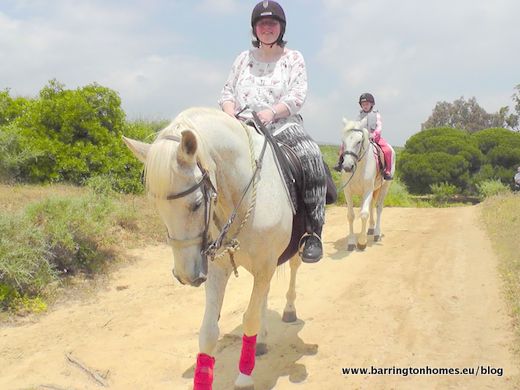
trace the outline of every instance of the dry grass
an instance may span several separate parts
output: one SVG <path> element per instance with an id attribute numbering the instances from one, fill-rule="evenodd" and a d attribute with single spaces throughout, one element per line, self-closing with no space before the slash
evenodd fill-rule
<path id="1" fill-rule="evenodd" d="M 491 197 L 485 200 L 482 205 L 482 217 L 487 230 L 492 240 L 494 249 L 500 260 L 500 273 L 504 282 L 503 287 L 505 296 L 511 309 L 514 327 L 517 338 L 516 344 L 514 350 L 520 355 L 520 194 L 506 194 Z"/>
<path id="2" fill-rule="evenodd" d="M 122 224 L 117 232 L 111 232 L 119 236 L 121 246 L 125 248 L 148 243 L 165 242 L 165 228 L 152 206 L 144 195 L 117 195 L 118 201 L 129 211 L 137 214 L 137 218 L 131 221 L 127 224 Z M 0 184 L 0 211 L 6 213 L 19 211 L 31 203 L 41 201 L 50 197 L 71 197 L 85 195 L 89 190 L 84 187 L 60 184 L 43 186 L 33 185 L 10 185 Z"/>
<path id="3" fill-rule="evenodd" d="M 108 261 L 104 262 L 96 271 L 97 275 L 80 273 L 61 278 L 47 285 L 35 299 L 43 298 L 46 304 L 52 305 L 57 302 L 89 296 L 91 292 L 102 287 L 113 270 L 132 261 L 127 256 L 127 249 L 165 242 L 165 228 L 146 196 L 112 194 L 113 199 L 111 208 L 107 211 L 111 213 L 113 219 L 108 230 L 104 232 L 106 239 L 102 249 L 106 252 Z M 91 190 L 87 188 L 68 185 L 50 185 L 46 186 L 24 185 L 11 186 L 2 184 L 0 188 L 0 214 L 7 215 L 24 212 L 28 205 L 36 203 L 40 204 L 48 198 L 86 198 Z M 9 320 L 12 316 L 8 313 L 0 312 L 0 321 Z M 21 315 L 32 310 L 20 310 L 13 307 L 16 313 Z"/>

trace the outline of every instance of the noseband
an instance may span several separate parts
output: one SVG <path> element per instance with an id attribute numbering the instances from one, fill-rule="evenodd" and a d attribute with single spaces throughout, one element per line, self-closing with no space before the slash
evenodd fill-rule
<path id="1" fill-rule="evenodd" d="M 362 133 L 362 143 L 360 147 L 359 153 L 359 154 L 349 150 L 345 150 L 342 154 L 342 157 L 345 157 L 347 155 L 353 156 L 356 160 L 356 164 L 357 166 L 357 162 L 361 161 L 361 160 L 364 156 L 367 150 L 364 146 L 365 140 L 365 135 L 363 130 L 359 129 L 351 129 L 351 131 L 360 132 Z"/>
<path id="2" fill-rule="evenodd" d="M 226 246 L 223 253 L 218 256 L 220 256 L 227 252 L 234 270 L 235 276 L 238 276 L 236 265 L 233 258 L 233 253 L 238 249 L 239 245 L 237 238 L 238 234 L 246 222 L 253 209 L 256 202 L 256 187 L 258 183 L 257 179 L 261 171 L 263 158 L 265 153 L 268 140 L 264 139 L 264 143 L 258 159 L 254 160 L 253 173 L 239 200 L 224 226 L 222 227 L 218 236 L 214 241 L 209 241 L 209 227 L 213 217 L 212 205 L 216 202 L 218 193 L 212 183 L 208 172 L 197 161 L 197 165 L 202 173 L 201 179 L 192 186 L 186 190 L 176 194 L 169 195 L 166 199 L 171 200 L 179 199 L 186 196 L 200 188 L 203 194 L 205 202 L 205 224 L 203 232 L 197 237 L 190 239 L 176 239 L 171 237 L 168 231 L 168 242 L 174 247 L 181 248 L 201 244 L 201 254 L 203 261 L 203 271 L 206 275 L 208 267 L 208 255 L 212 261 L 216 258 L 216 253 L 224 244 L 224 240 L 238 214 L 239 209 L 244 200 L 246 195 L 251 188 L 253 192 L 252 199 L 245 216 L 234 237 Z M 253 159 L 254 149 L 252 139 L 244 124 L 249 141 L 249 145 L 251 157 Z M 172 135 L 162 138 L 180 143 L 181 139 L 177 136 Z M 255 114 L 253 116 L 256 120 L 254 121 L 261 124 Z"/>
<path id="3" fill-rule="evenodd" d="M 168 233 L 168 243 L 174 247 L 179 248 L 183 248 L 194 245 L 201 244 L 201 253 L 203 260 L 203 271 L 205 275 L 207 272 L 207 252 L 209 244 L 209 240 L 208 236 L 210 223 L 212 218 L 212 207 L 216 200 L 218 194 L 210 178 L 208 171 L 201 166 L 200 162 L 197 162 L 197 166 L 202 173 L 201 179 L 185 191 L 167 196 L 166 200 L 174 200 L 182 198 L 192 193 L 200 188 L 204 198 L 205 215 L 204 230 L 199 236 L 189 239 L 176 239 L 170 236 L 169 230 Z M 179 142 L 181 141 L 179 137 L 172 135 L 162 138 L 164 139 Z"/>
<path id="4" fill-rule="evenodd" d="M 354 168 L 350 177 L 338 190 L 339 191 L 343 190 L 349 183 L 352 180 L 357 169 L 357 163 L 361 161 L 369 148 L 365 148 L 365 132 L 360 129 L 353 129 L 349 130 L 362 133 L 362 142 L 360 147 L 358 153 L 348 150 L 344 150 L 342 154 L 341 153 L 341 158 L 344 158 L 347 154 L 355 158 Z"/>

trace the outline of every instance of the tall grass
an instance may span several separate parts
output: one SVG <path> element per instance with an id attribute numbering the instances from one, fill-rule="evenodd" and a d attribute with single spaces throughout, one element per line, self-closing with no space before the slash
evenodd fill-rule
<path id="1" fill-rule="evenodd" d="M 499 268 L 504 284 L 504 293 L 511 308 L 517 339 L 515 350 L 520 354 L 520 195 L 509 193 L 489 197 L 482 204 L 482 216 L 485 226 L 492 241 L 493 247 L 499 258 L 500 262 Z"/>
<path id="2" fill-rule="evenodd" d="M 154 228 L 159 225 L 158 219 L 149 223 L 150 215 L 136 197 L 103 192 L 110 186 L 97 180 L 90 190 L 85 189 L 81 192 L 71 196 L 59 196 L 51 192 L 39 200 L 34 200 L 24 207 L 10 208 L 1 203 L 0 220 L 0 306 L 3 310 L 17 308 L 21 302 L 29 302 L 47 294 L 49 286 L 53 286 L 64 277 L 77 274 L 92 275 L 103 270 L 117 258 L 123 241 L 133 242 L 136 236 L 153 237 L 153 234 L 146 234 L 150 227 Z"/>

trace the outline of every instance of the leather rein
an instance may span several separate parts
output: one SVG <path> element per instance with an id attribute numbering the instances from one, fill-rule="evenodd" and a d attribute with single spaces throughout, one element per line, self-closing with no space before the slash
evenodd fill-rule
<path id="1" fill-rule="evenodd" d="M 350 177 L 338 190 L 339 191 L 343 190 L 349 183 L 352 180 L 357 169 L 357 163 L 361 161 L 365 155 L 369 148 L 365 148 L 365 133 L 363 130 L 359 129 L 352 129 L 349 131 L 360 132 L 362 133 L 362 143 L 359 149 L 358 153 L 348 150 L 343 151 L 341 157 L 344 158 L 344 156 L 349 155 L 354 157 L 355 161 L 354 168 Z"/>
<path id="2" fill-rule="evenodd" d="M 187 239 L 177 239 L 173 237 L 168 233 L 168 243 L 177 248 L 183 248 L 194 245 L 201 245 L 201 253 L 203 260 L 203 272 L 207 274 L 208 260 L 208 255 L 212 262 L 216 258 L 216 253 L 222 246 L 225 238 L 238 213 L 238 211 L 247 193 L 253 185 L 255 193 L 254 197 L 256 200 L 256 180 L 261 170 L 267 144 L 265 140 L 259 157 L 255 160 L 256 166 L 251 178 L 243 191 L 240 199 L 231 213 L 226 223 L 220 231 L 218 236 L 215 240 L 211 241 L 209 235 L 209 230 L 211 222 L 213 218 L 213 207 L 217 200 L 218 193 L 212 182 L 208 171 L 197 160 L 197 165 L 203 176 L 197 182 L 187 189 L 176 194 L 171 194 L 166 197 L 167 200 L 174 200 L 182 198 L 192 193 L 200 188 L 204 198 L 204 228 L 201 234 L 195 238 Z M 234 269 L 235 276 L 239 276 L 233 258 L 233 254 L 238 248 L 238 243 L 236 237 L 241 229 L 244 225 L 254 205 L 255 204 L 251 204 L 244 220 L 231 241 L 231 245 L 226 248 L 230 256 L 230 259 Z M 161 139 L 169 140 L 180 143 L 181 138 L 172 134 Z M 252 143 L 250 138 L 250 151 L 253 155 Z"/>

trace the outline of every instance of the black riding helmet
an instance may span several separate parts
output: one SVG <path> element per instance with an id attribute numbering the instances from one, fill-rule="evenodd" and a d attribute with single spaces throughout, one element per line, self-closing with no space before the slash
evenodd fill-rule
<path id="1" fill-rule="evenodd" d="M 254 8 L 252 12 L 251 19 L 251 25 L 255 41 L 253 41 L 253 46 L 258 47 L 260 42 L 256 34 L 255 27 L 256 24 L 261 18 L 268 17 L 278 20 L 280 23 L 281 29 L 279 37 L 275 43 L 283 47 L 285 44 L 283 37 L 285 32 L 286 24 L 286 19 L 285 14 L 283 9 L 277 2 L 273 1 L 269 1 L 265 0 L 258 3 Z"/>
<path id="2" fill-rule="evenodd" d="M 373 104 L 373 105 L 375 104 L 375 100 L 373 95 L 369 93 L 363 93 L 359 98 L 359 104 L 361 105 L 362 102 L 367 101 Z"/>

